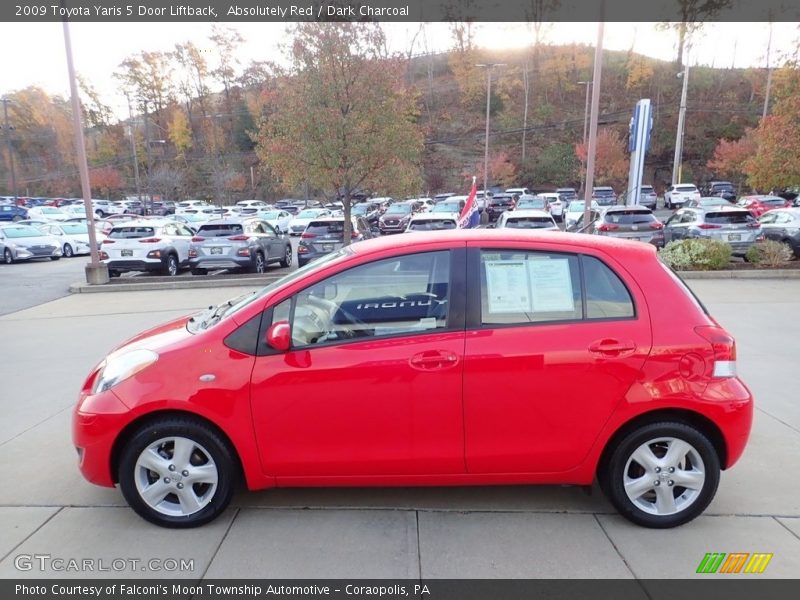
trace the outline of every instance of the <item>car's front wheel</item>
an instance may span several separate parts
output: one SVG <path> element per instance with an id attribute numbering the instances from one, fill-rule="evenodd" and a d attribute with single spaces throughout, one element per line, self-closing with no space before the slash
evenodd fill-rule
<path id="1" fill-rule="evenodd" d="M 720 465 L 716 450 L 707 436 L 696 428 L 680 422 L 651 423 L 627 434 L 617 442 L 601 465 L 598 476 L 601 487 L 620 514 L 634 523 L 653 528 L 668 528 L 684 524 L 701 514 L 713 499 L 719 483 Z"/>
<path id="2" fill-rule="evenodd" d="M 224 511 L 231 499 L 235 485 L 237 468 L 233 453 L 224 439 L 209 425 L 191 418 L 169 417 L 147 424 L 133 434 L 123 448 L 120 457 L 118 475 L 121 490 L 132 509 L 145 519 L 160 526 L 175 528 L 195 527 L 211 521 Z"/>
<path id="3" fill-rule="evenodd" d="M 279 263 L 282 268 L 287 268 L 291 265 L 292 261 L 292 248 L 288 244 L 285 250 L 283 259 Z"/>
<path id="4" fill-rule="evenodd" d="M 167 255 L 167 258 L 164 267 L 164 275 L 171 276 L 177 276 L 179 269 L 177 257 L 173 254 Z"/>
<path id="5" fill-rule="evenodd" d="M 63 248 L 63 253 L 64 257 L 70 258 L 73 257 L 74 253 L 72 248 L 70 244 L 65 244 Z"/>
<path id="6" fill-rule="evenodd" d="M 13 263 L 14 262 L 14 258 L 10 249 L 5 249 L 3 255 L 3 259 L 4 263 L 9 265 Z"/>

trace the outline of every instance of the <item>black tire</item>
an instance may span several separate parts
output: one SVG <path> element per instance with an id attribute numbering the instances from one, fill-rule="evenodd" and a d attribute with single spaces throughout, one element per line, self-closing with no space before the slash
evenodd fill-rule
<path id="1" fill-rule="evenodd" d="M 192 269 L 191 270 L 191 274 L 195 276 L 206 275 L 207 273 L 207 269 L 194 268 Z"/>
<path id="2" fill-rule="evenodd" d="M 64 245 L 63 250 L 63 256 L 67 258 L 72 258 L 74 255 L 73 249 L 72 249 L 71 245 L 67 243 L 67 244 Z"/>
<path id="3" fill-rule="evenodd" d="M 602 489 L 610 501 L 622 516 L 634 523 L 651 528 L 669 528 L 685 524 L 700 515 L 712 501 L 718 487 L 720 476 L 719 458 L 713 445 L 706 435 L 692 426 L 679 422 L 659 422 L 644 425 L 624 436 L 608 449 L 598 469 L 598 480 Z M 649 501 L 659 498 L 658 491 L 667 490 L 673 498 L 672 505 L 676 508 L 675 512 L 660 514 L 649 512 L 629 498 L 624 483 L 626 475 L 634 479 L 652 477 L 651 489 L 642 492 L 638 499 L 652 510 L 661 510 Z M 649 450 L 659 461 L 665 457 L 667 448 L 678 439 L 691 448 L 681 459 L 683 466 L 662 464 L 653 468 L 652 472 L 642 467 L 631 455 L 649 442 Z M 678 469 L 677 473 L 691 465 L 691 473 L 700 472 L 704 475 L 698 490 L 689 489 L 672 483 L 669 468 Z M 675 474 L 676 479 L 682 475 Z"/>
<path id="4" fill-rule="evenodd" d="M 177 257 L 173 254 L 169 254 L 165 261 L 163 270 L 163 274 L 167 276 L 175 276 L 178 274 L 179 268 Z"/>
<path id="5" fill-rule="evenodd" d="M 109 276 L 112 278 L 120 277 L 121 276 L 121 272 L 116 270 L 109 270 Z"/>
<path id="6" fill-rule="evenodd" d="M 60 260 L 61 257 L 59 256 L 51 256 L 50 259 L 52 261 L 56 261 Z"/>
<path id="7" fill-rule="evenodd" d="M 14 263 L 14 260 L 13 255 L 10 249 L 5 249 L 3 255 L 3 260 L 5 264 L 9 265 Z"/>
<path id="8" fill-rule="evenodd" d="M 263 255 L 261 252 L 257 252 L 253 258 L 253 263 L 250 269 L 252 273 L 257 273 L 262 274 L 266 272 L 267 265 Z"/>
<path id="9" fill-rule="evenodd" d="M 208 424 L 190 417 L 167 417 L 142 426 L 128 439 L 121 451 L 117 473 L 121 491 L 132 509 L 143 518 L 157 525 L 170 528 L 191 528 L 210 522 L 223 512 L 230 502 L 238 479 L 238 465 L 233 451 L 223 437 Z M 161 474 L 136 466 L 141 454 L 156 442 L 178 438 L 188 440 L 194 445 L 190 460 L 190 466 L 213 465 L 216 469 L 217 480 L 215 489 L 211 483 L 193 483 L 191 490 L 203 506 L 195 512 L 179 515 L 170 515 L 151 506 L 142 498 L 136 483 L 151 485 L 167 480 L 160 477 L 171 474 L 166 470 Z M 167 483 L 173 489 L 161 500 L 170 508 L 183 510 L 177 496 L 177 475 Z M 159 446 L 159 453 L 169 464 L 174 457 L 175 445 L 168 442 Z"/>
<path id="10" fill-rule="evenodd" d="M 290 267 L 292 262 L 292 252 L 291 245 L 287 245 L 284 253 L 284 257 L 279 263 L 281 267 L 286 268 Z"/>
<path id="11" fill-rule="evenodd" d="M 106 215 L 105 214 L 102 210 L 99 210 L 95 211 L 95 216 L 100 219 L 104 219 Z"/>

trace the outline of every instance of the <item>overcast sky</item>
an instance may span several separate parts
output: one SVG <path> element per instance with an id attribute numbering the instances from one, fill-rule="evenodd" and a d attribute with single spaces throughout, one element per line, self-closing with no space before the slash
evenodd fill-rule
<path id="1" fill-rule="evenodd" d="M 71 23 L 75 69 L 95 86 L 107 103 L 123 114 L 124 97 L 119 93 L 112 75 L 123 58 L 141 51 L 171 50 L 176 43 L 192 40 L 199 48 L 208 50 L 209 63 L 214 64 L 215 56 L 208 39 L 212 23 L 152 23 L 144 24 L 114 23 Z M 0 23 L 0 35 L 4 48 L 4 57 L 0 66 L 0 95 L 32 85 L 40 86 L 49 92 L 66 96 L 69 89 L 61 23 Z M 764 66 L 770 25 L 764 23 L 708 23 L 694 41 L 691 63 L 730 67 Z M 628 50 L 632 45 L 636 52 L 666 60 L 674 59 L 676 34 L 666 31 L 658 31 L 653 23 L 606 23 L 603 47 L 614 50 Z M 283 23 L 230 23 L 245 39 L 239 55 L 242 65 L 254 60 L 281 60 L 280 42 L 284 40 L 287 25 Z M 510 48 L 527 46 L 533 38 L 525 24 L 479 23 L 476 27 L 476 41 L 479 46 L 489 48 Z M 544 42 L 553 44 L 577 42 L 593 46 L 597 35 L 597 23 L 558 23 L 547 26 Z M 414 53 L 445 50 L 453 45 L 446 23 L 425 24 L 424 34 L 416 37 Z M 772 49 L 773 65 L 780 63 L 780 57 L 793 52 L 799 32 L 797 23 L 776 23 L 773 27 Z M 391 49 L 406 52 L 410 40 L 420 27 L 418 23 L 384 24 Z"/>

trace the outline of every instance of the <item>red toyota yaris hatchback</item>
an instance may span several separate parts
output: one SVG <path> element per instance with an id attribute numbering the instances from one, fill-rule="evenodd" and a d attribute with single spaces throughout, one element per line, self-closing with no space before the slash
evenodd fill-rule
<path id="1" fill-rule="evenodd" d="M 121 345 L 94 369 L 84 383 L 74 415 L 74 439 L 84 477 L 98 485 L 119 485 L 130 506 L 145 519 L 167 527 L 191 527 L 211 521 L 225 509 L 240 477 L 250 489 L 297 486 L 371 486 L 539 484 L 591 485 L 595 478 L 619 512 L 633 522 L 650 527 L 673 527 L 697 517 L 714 498 L 721 470 L 732 466 L 743 453 L 751 427 L 753 403 L 749 390 L 737 376 L 735 342 L 670 270 L 661 264 L 652 245 L 591 236 L 484 230 L 416 234 L 398 245 L 397 238 L 366 241 L 327 256 L 259 291 L 145 332 Z"/>

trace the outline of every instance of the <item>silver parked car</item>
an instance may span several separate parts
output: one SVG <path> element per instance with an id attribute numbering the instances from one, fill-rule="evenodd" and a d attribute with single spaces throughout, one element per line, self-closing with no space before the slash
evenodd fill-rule
<path id="1" fill-rule="evenodd" d="M 659 246 L 663 245 L 664 237 L 663 231 L 664 225 L 653 213 L 650 209 L 643 206 L 612 206 L 602 211 L 590 226 L 588 232 L 593 234 L 645 242 Z"/>
<path id="2" fill-rule="evenodd" d="M 267 221 L 256 218 L 228 218 L 212 220 L 200 226 L 189 247 L 189 265 L 193 275 L 206 274 L 208 270 L 221 269 L 242 269 L 256 273 L 264 273 L 269 264 L 277 262 L 282 267 L 290 267 L 292 260 L 292 250 L 289 238 L 277 232 Z"/>
<path id="3" fill-rule="evenodd" d="M 720 240 L 731 244 L 733 255 L 744 256 L 749 248 L 762 236 L 759 223 L 747 209 L 734 208 L 710 209 L 686 208 L 680 209 L 667 220 L 664 230 L 664 244 L 677 240 L 702 237 Z"/>
<path id="4" fill-rule="evenodd" d="M 657 195 L 653 186 L 651 185 L 641 185 L 639 199 L 639 206 L 643 206 L 654 211 L 657 207 Z"/>
<path id="5" fill-rule="evenodd" d="M 800 208 L 795 208 L 774 209 L 763 214 L 759 219 L 762 231 L 765 238 L 784 243 L 791 249 L 795 257 L 800 258 Z"/>
<path id="6" fill-rule="evenodd" d="M 37 258 L 48 258 L 52 260 L 60 260 L 62 253 L 60 241 L 53 236 L 44 233 L 32 226 L 14 224 L 16 225 L 0 225 L 0 247 L 4 263 L 9 264 L 19 261 Z"/>

